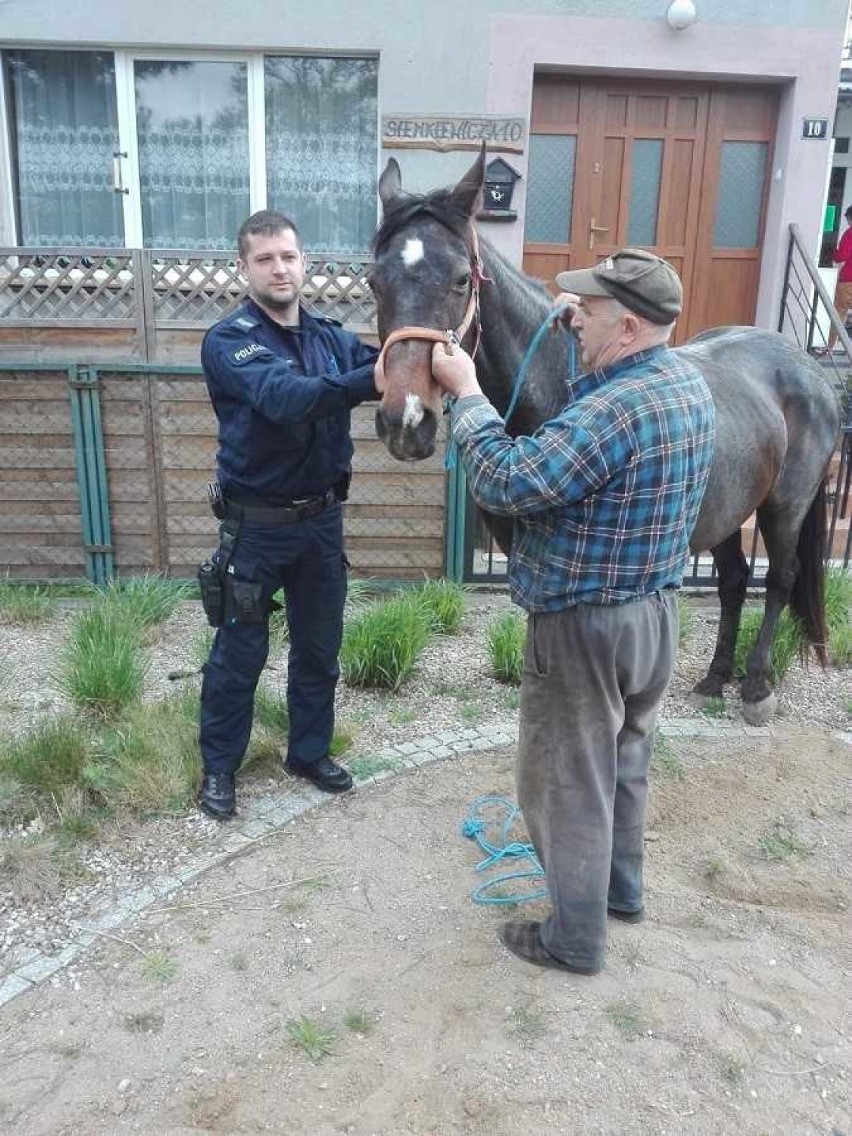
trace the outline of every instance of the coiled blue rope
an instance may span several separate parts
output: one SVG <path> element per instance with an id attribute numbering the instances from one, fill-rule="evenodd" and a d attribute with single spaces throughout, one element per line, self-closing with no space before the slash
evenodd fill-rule
<path id="1" fill-rule="evenodd" d="M 505 858 L 528 859 L 532 870 L 506 873 L 492 878 L 473 890 L 471 897 L 475 903 L 485 905 L 513 905 L 547 898 L 547 887 L 521 894 L 497 895 L 491 894 L 494 889 L 502 888 L 511 881 L 544 879 L 544 871 L 531 843 L 522 843 L 511 839 L 511 830 L 520 813 L 516 805 L 501 796 L 487 794 L 478 796 L 471 804 L 467 816 L 461 826 L 461 834 L 475 841 L 486 856 L 474 869 L 483 873 Z M 497 814 L 486 817 L 487 810 L 494 814 Z M 494 833 L 489 840 L 488 832 Z"/>

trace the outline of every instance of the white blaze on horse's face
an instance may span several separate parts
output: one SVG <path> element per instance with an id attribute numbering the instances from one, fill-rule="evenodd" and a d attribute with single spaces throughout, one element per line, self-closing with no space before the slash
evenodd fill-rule
<path id="1" fill-rule="evenodd" d="M 406 268 L 410 268 L 422 261 L 424 257 L 424 247 L 421 238 L 409 238 L 406 242 L 401 252 L 401 258 Z"/>
<path id="2" fill-rule="evenodd" d="M 424 410 L 422 402 L 419 396 L 409 393 L 405 396 L 405 405 L 402 417 L 402 424 L 403 430 L 408 429 L 416 429 L 424 418 Z"/>

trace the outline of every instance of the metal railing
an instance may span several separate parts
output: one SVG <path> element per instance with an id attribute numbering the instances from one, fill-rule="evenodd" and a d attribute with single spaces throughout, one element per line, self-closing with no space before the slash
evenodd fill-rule
<path id="1" fill-rule="evenodd" d="M 829 501 L 831 509 L 828 528 L 827 553 L 830 560 L 848 567 L 850 560 L 852 529 L 850 525 L 850 491 L 852 487 L 852 341 L 845 325 L 846 313 L 838 313 L 796 225 L 791 223 L 784 283 L 779 316 L 778 330 L 791 338 L 806 351 L 819 356 L 840 398 L 843 416 L 838 449 L 829 471 Z M 832 350 L 828 350 L 829 335 L 825 328 L 832 330 L 836 339 Z"/>

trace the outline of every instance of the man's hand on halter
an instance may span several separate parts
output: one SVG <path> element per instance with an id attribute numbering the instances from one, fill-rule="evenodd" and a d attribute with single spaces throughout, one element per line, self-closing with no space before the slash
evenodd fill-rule
<path id="1" fill-rule="evenodd" d="M 471 395 L 478 395 L 482 393 L 478 382 L 474 363 L 470 355 L 461 346 L 442 343 L 435 343 L 432 350 L 432 376 L 450 397 L 461 398 Z"/>

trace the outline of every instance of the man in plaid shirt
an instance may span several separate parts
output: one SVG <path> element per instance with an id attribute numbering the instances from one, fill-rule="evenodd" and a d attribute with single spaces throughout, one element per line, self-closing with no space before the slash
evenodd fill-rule
<path id="1" fill-rule="evenodd" d="M 546 873 L 553 913 L 543 922 L 508 922 L 498 932 L 505 947 L 529 963 L 586 974 L 596 974 L 604 965 L 607 915 L 634 923 L 643 918 L 643 844 L 648 771 L 658 710 L 673 671 L 678 639 L 677 593 L 689 555 L 688 546 L 710 470 L 714 437 L 714 405 L 702 375 L 666 346 L 682 304 L 682 286 L 672 266 L 644 250 L 624 249 L 593 268 L 558 274 L 556 283 L 574 298 L 568 309 L 585 373 L 571 382 L 568 405 L 530 437 L 511 438 L 479 387 L 471 358 L 459 348 L 451 355 L 438 343 L 432 361 L 434 378 L 455 399 L 452 426 L 474 498 L 485 511 L 514 518 L 509 570 L 513 600 L 528 612 L 517 776 L 519 801 L 532 840 Z"/>

